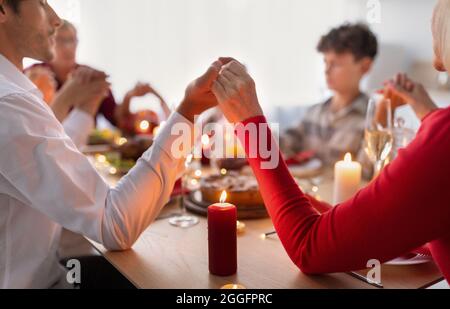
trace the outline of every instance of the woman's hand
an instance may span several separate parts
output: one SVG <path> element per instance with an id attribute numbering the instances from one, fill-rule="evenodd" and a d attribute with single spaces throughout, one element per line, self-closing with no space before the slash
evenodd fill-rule
<path id="1" fill-rule="evenodd" d="M 263 115 L 263 112 L 259 104 L 256 91 L 255 83 L 242 64 L 235 60 L 231 60 L 229 63 L 223 66 L 217 79 L 213 84 L 212 89 L 225 116 L 231 123 L 238 123 L 253 117 Z"/>
<path id="2" fill-rule="evenodd" d="M 178 108 L 177 111 L 190 121 L 194 121 L 194 118 L 210 108 L 217 106 L 218 102 L 216 97 L 213 93 L 212 88 L 213 84 L 216 80 L 223 66 L 230 61 L 228 58 L 222 58 L 214 62 L 203 75 L 189 84 L 186 90 L 184 99 Z"/>
<path id="3" fill-rule="evenodd" d="M 393 109 L 404 104 L 409 104 L 413 109 L 419 119 L 423 119 L 430 112 L 438 108 L 422 85 L 413 81 L 405 74 L 398 74 L 393 78 L 385 83 L 385 88 L 383 92 L 386 97 L 391 99 Z"/>

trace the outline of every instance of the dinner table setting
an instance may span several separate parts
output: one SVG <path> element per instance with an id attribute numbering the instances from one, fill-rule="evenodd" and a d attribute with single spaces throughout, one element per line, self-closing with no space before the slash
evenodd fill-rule
<path id="1" fill-rule="evenodd" d="M 238 142 L 226 147 L 226 152 L 234 155 L 230 158 L 218 158 L 209 155 L 211 148 L 211 135 L 203 134 L 196 144 L 202 150 L 188 155 L 185 161 L 185 171 L 175 184 L 170 200 L 153 223 L 141 236 L 130 251 L 118 252 L 108 251 L 100 244 L 88 239 L 92 246 L 102 255 L 121 273 L 138 288 L 252 289 L 269 288 L 279 289 L 304 288 L 346 288 L 367 289 L 400 288 L 426 288 L 444 279 L 425 246 L 381 265 L 381 278 L 373 275 L 373 265 L 368 264 L 366 269 L 349 272 L 315 276 L 306 276 L 290 261 L 274 228 L 259 191 L 258 184 Z M 97 170 L 112 187 L 132 168 L 138 159 L 152 144 L 164 122 L 159 122 L 152 112 L 144 112 L 135 117 L 127 132 L 109 129 L 92 131 L 88 145 L 82 149 Z M 337 205 L 351 197 L 372 180 L 363 178 L 363 165 L 349 153 L 329 168 L 311 151 L 303 151 L 285 160 L 289 170 L 302 191 L 318 200 Z M 394 125 L 389 124 L 387 130 L 380 126 L 366 129 L 366 150 L 376 169 L 381 170 L 389 159 L 393 161 Z M 390 149 L 374 149 L 370 146 L 376 132 L 382 134 L 389 131 Z M 397 135 L 401 127 L 396 125 Z"/>

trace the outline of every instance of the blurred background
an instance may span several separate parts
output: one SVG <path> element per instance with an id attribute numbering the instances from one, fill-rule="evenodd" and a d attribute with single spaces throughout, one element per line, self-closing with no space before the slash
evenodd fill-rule
<path id="1" fill-rule="evenodd" d="M 449 102 L 447 76 L 437 75 L 432 66 L 432 40 L 430 27 L 434 0 L 208 0 L 50 0 L 60 16 L 73 22 L 78 28 L 80 41 L 79 45 L 78 62 L 106 71 L 110 76 L 114 93 L 118 100 L 139 80 L 150 82 L 167 100 L 173 106 L 180 102 L 187 84 L 201 73 L 219 56 L 232 56 L 245 63 L 256 81 L 261 103 L 272 120 L 282 123 L 282 128 L 298 121 L 305 106 L 316 103 L 328 96 L 323 75 L 323 61 L 321 55 L 315 51 L 319 37 L 332 27 L 347 21 L 362 21 L 368 23 L 377 35 L 381 45 L 380 53 L 373 71 L 364 83 L 365 90 L 370 92 L 379 87 L 383 80 L 397 72 L 407 72 L 414 78 L 424 83 L 438 102 Z M 137 109 L 151 101 L 148 97 L 134 101 L 131 108 Z"/>

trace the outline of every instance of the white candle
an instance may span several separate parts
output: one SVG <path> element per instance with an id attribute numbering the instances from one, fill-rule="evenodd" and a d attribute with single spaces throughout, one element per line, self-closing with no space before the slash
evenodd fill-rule
<path id="1" fill-rule="evenodd" d="M 333 203 L 336 204 L 343 202 L 350 198 L 359 190 L 361 181 L 362 169 L 361 164 L 353 161 L 350 153 L 346 153 L 344 161 L 340 161 L 336 163 L 335 168 L 334 191 L 334 198 Z"/>

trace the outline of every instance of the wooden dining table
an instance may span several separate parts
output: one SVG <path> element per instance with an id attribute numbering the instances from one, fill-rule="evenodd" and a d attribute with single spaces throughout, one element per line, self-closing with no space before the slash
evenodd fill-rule
<path id="1" fill-rule="evenodd" d="M 179 199 L 175 199 L 161 211 L 160 217 L 144 231 L 131 250 L 120 252 L 112 252 L 107 250 L 100 244 L 88 239 L 94 248 L 102 255 L 122 274 L 138 288 L 149 289 L 218 289 L 227 284 L 239 284 L 249 289 L 375 289 L 380 288 L 366 282 L 360 278 L 356 278 L 355 273 L 365 278 L 370 269 L 351 273 L 337 273 L 311 276 L 303 274 L 290 259 L 276 234 L 268 237 L 261 237 L 265 233 L 275 230 L 270 218 L 243 221 L 246 226 L 244 232 L 238 235 L 238 270 L 235 275 L 227 277 L 214 276 L 209 273 L 208 262 L 207 221 L 205 217 L 199 216 L 199 224 L 189 228 L 171 227 L 167 218 L 168 214 L 179 212 Z M 424 264 L 395 266 L 381 265 L 381 283 L 385 289 L 415 289 L 426 288 L 444 279 L 436 265 L 432 261 Z M 316 193 L 322 199 L 329 202 L 332 200 L 333 180 L 330 175 L 325 175 Z M 118 181 L 118 176 L 105 175 L 106 179 L 113 185 Z"/>

